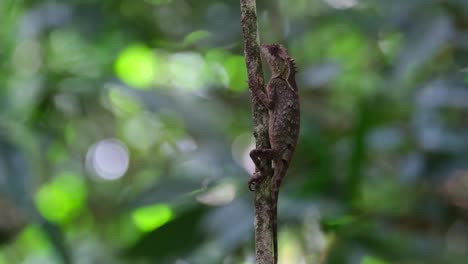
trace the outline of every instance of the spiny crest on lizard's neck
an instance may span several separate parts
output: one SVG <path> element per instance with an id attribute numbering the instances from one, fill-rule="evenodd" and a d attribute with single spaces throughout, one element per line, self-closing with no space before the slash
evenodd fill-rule
<path id="1" fill-rule="evenodd" d="M 298 88 L 296 82 L 295 76 L 297 72 L 297 68 L 295 62 L 291 57 L 287 56 L 288 65 L 289 71 L 289 75 L 287 80 L 294 90 L 298 90 Z"/>

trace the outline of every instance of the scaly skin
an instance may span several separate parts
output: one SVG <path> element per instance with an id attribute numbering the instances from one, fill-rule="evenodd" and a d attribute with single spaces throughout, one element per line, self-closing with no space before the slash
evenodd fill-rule
<path id="1" fill-rule="evenodd" d="M 295 79 L 296 70 L 294 62 L 289 56 L 285 48 L 278 44 L 261 45 L 261 53 L 267 62 L 269 66 L 272 76 L 267 85 L 265 94 L 258 86 L 254 91 L 255 94 L 269 111 L 269 137 L 271 148 L 255 149 L 250 152 L 250 156 L 258 168 L 260 168 L 260 160 L 264 158 L 273 161 L 274 173 L 272 181 L 272 193 L 273 207 L 272 218 L 273 232 L 274 254 L 274 263 L 277 264 L 278 258 L 277 227 L 277 207 L 279 190 L 282 180 L 286 174 L 296 146 L 299 134 L 300 122 L 300 112 L 298 91 Z M 249 189 L 254 190 L 255 184 L 264 178 L 263 172 L 258 171 L 249 179 Z"/>

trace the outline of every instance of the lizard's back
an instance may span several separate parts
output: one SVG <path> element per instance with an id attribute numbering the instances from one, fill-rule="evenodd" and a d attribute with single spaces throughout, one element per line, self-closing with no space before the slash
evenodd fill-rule
<path id="1" fill-rule="evenodd" d="M 274 106 L 269 115 L 271 119 L 269 123 L 269 131 L 270 143 L 272 148 L 287 148 L 288 150 L 283 157 L 285 160 L 289 161 L 296 145 L 299 134 L 300 122 L 300 115 L 298 91 L 288 84 L 288 82 L 281 78 L 273 78 L 270 82 L 269 86 L 275 90 Z"/>

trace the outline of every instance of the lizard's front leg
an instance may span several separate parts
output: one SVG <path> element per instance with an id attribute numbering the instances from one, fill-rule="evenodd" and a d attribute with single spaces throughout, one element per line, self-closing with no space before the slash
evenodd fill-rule
<path id="1" fill-rule="evenodd" d="M 272 110 L 274 105 L 272 97 L 273 95 L 270 88 L 268 83 L 266 89 L 267 93 L 264 92 L 261 87 L 258 87 L 253 81 L 249 81 L 249 86 L 252 87 L 252 91 L 254 94 L 264 106 L 268 109 Z"/>
<path id="2" fill-rule="evenodd" d="M 261 160 L 263 159 L 267 159 L 269 163 L 271 160 L 275 159 L 279 156 L 280 152 L 274 149 L 268 148 L 261 148 L 259 149 L 255 149 L 250 152 L 250 156 L 258 170 L 251 176 L 248 182 L 249 189 L 250 191 L 254 191 L 255 189 L 255 185 L 262 180 L 263 180 L 265 173 L 260 170 L 261 166 Z"/>

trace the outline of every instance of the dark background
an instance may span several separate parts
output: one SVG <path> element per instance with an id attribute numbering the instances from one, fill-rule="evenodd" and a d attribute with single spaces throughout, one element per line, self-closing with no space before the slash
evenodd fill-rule
<path id="1" fill-rule="evenodd" d="M 248 157 L 252 144 L 252 124 L 239 20 L 239 2 L 202 0 L 64 0 L 60 1 L 2 0 L 0 4 L 0 264 L 21 263 L 150 263 L 205 264 L 254 263 L 252 194 L 248 191 L 246 183 L 253 166 Z M 345 263 L 374 264 L 397 263 L 465 263 L 468 253 L 468 0 L 291 0 L 287 1 L 257 1 L 260 39 L 262 43 L 278 42 L 285 45 L 298 64 L 302 118 L 299 145 L 280 196 L 280 263 Z"/>

